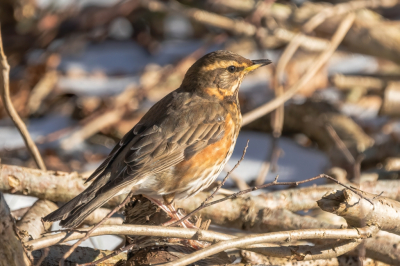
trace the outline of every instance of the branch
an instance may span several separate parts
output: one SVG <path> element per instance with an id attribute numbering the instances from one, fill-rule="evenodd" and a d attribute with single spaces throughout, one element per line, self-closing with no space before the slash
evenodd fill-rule
<path id="1" fill-rule="evenodd" d="M 89 185 L 83 183 L 87 179 L 75 172 L 68 173 L 57 171 L 45 171 L 17 166 L 4 164 L 0 166 L 0 191 L 20 195 L 27 195 L 49 200 L 55 202 L 67 202 L 79 194 Z M 329 191 L 336 189 L 341 189 L 340 185 L 333 184 L 314 187 L 309 187 L 283 190 L 246 198 L 235 198 L 232 204 L 241 205 L 243 200 L 254 202 L 258 209 L 265 208 L 275 209 L 276 208 L 284 208 L 293 211 L 297 211 L 310 209 L 319 207 L 316 203 L 323 195 Z M 369 193 L 378 194 L 385 190 L 385 197 L 400 201 L 400 180 L 384 180 L 370 182 L 368 181 L 363 182 L 359 185 L 361 189 Z M 200 193 L 180 203 L 186 210 L 192 210 L 202 203 L 208 194 L 201 191 Z M 109 206 L 115 206 L 124 199 L 121 195 L 111 199 L 107 204 Z M 345 183 L 349 186 L 355 186 L 351 183 Z M 289 184 L 295 185 L 296 181 Z M 220 200 L 221 196 L 217 195 L 217 196 Z"/>
<path id="2" fill-rule="evenodd" d="M 27 147 L 29 151 L 33 157 L 38 167 L 42 170 L 46 170 L 45 165 L 37 147 L 30 136 L 28 131 L 24 123 L 16 111 L 13 105 L 10 97 L 9 82 L 9 75 L 10 67 L 7 61 L 6 55 L 4 53 L 3 44 L 0 29 L 0 65 L 1 69 L 0 74 L 0 81 L 1 79 L 0 90 L 1 97 L 4 106 L 8 114 L 21 134 Z"/>
<path id="3" fill-rule="evenodd" d="M 326 259 L 337 258 L 337 257 L 355 249 L 362 242 L 359 238 L 355 240 L 340 240 L 329 244 L 314 246 L 307 245 L 295 246 L 284 246 L 264 248 L 256 249 L 258 248 L 253 248 L 251 252 L 259 253 L 256 255 L 264 257 L 265 256 L 277 258 L 283 258 L 291 260 L 304 261 L 316 260 L 321 259 Z M 249 253 L 249 251 L 243 251 L 242 254 L 245 253 Z"/>
<path id="4" fill-rule="evenodd" d="M 361 238 L 365 238 L 369 231 L 365 229 L 318 229 L 300 230 L 254 235 L 250 237 L 263 240 L 254 242 L 249 241 L 244 244 L 237 246 L 249 250 L 262 253 L 266 255 L 275 254 L 284 257 L 292 255 L 293 248 L 289 247 L 276 247 L 260 246 L 259 243 L 281 242 L 286 241 L 309 239 L 331 239 L 356 240 Z M 219 242 L 224 243 L 234 241 L 241 238 L 216 232 L 194 229 L 154 226 L 132 225 L 114 225 L 112 226 L 101 226 L 93 231 L 92 236 L 107 235 L 121 235 L 152 236 L 191 239 L 210 242 Z M 45 248 L 57 244 L 73 240 L 80 239 L 85 236 L 89 228 L 81 229 L 73 232 L 64 232 L 43 237 L 43 238 L 26 242 L 25 245 L 29 250 L 36 250 Z M 319 250 L 327 250 L 324 254 L 334 246 L 325 245 L 319 248 Z M 299 246 L 299 250 L 306 250 L 311 247 Z M 343 241 L 336 246 L 347 245 Z M 318 248 L 313 249 L 318 251 Z"/>
<path id="5" fill-rule="evenodd" d="M 289 241 L 309 239 L 362 239 L 371 237 L 376 234 L 379 230 L 375 225 L 370 227 L 367 227 L 355 229 L 314 229 L 271 233 L 256 235 L 242 237 L 226 241 L 223 241 L 195 252 L 183 258 L 176 260 L 171 263 L 164 264 L 164 266 L 184 266 L 197 261 L 203 258 L 210 256 L 228 249 L 237 248 L 255 244 L 282 241 Z"/>
<path id="6" fill-rule="evenodd" d="M 383 7 L 387 6 L 390 7 L 396 4 L 394 0 L 391 4 L 390 1 L 381 1 L 368 0 L 364 1 L 353 1 L 344 3 L 340 3 L 333 6 L 327 7 L 323 9 L 319 12 L 310 18 L 302 27 L 303 31 L 307 33 L 311 32 L 321 24 L 329 18 L 334 16 L 338 16 L 354 11 L 361 9 L 368 8 L 377 8 L 383 6 Z"/>
<path id="7" fill-rule="evenodd" d="M 380 78 L 377 77 L 363 76 L 336 74 L 332 77 L 332 79 L 331 80 L 335 87 L 341 90 L 350 90 L 356 87 L 361 88 L 365 90 L 378 91 L 383 90 L 387 85 L 387 83 L 391 80 L 380 77 Z"/>
<path id="8" fill-rule="evenodd" d="M 366 250 L 366 253 L 368 257 L 378 260 L 391 265 L 400 265 L 400 236 L 390 233 L 384 231 L 380 231 L 375 237 L 370 239 L 366 239 L 363 244 Z"/>
<path id="9" fill-rule="evenodd" d="M 108 215 L 102 219 L 99 223 L 94 226 L 88 231 L 87 232 L 84 237 L 75 243 L 69 250 L 69 251 L 64 254 L 59 263 L 59 266 L 64 266 L 65 262 L 65 261 L 80 244 L 87 239 L 88 239 L 93 232 L 95 230 L 109 218 L 120 209 L 123 207 L 130 201 L 134 194 L 133 193 L 135 192 L 130 192 L 123 202 L 121 203 L 117 206 L 111 211 L 110 211 Z"/>
<path id="10" fill-rule="evenodd" d="M 0 164 L 0 191 L 21 195 L 27 195 L 36 197 L 40 199 L 46 199 L 55 202 L 67 202 L 82 192 L 88 185 L 83 183 L 87 179 L 75 172 L 68 173 L 57 171 L 45 171 L 17 166 Z M 118 196 L 111 199 L 108 203 L 109 206 L 115 206 L 123 200 L 123 196 Z"/>
<path id="11" fill-rule="evenodd" d="M 289 182 L 278 182 L 278 176 L 276 177 L 274 181 L 263 185 L 254 187 L 249 189 L 240 191 L 236 193 L 234 193 L 221 199 L 216 200 L 209 203 L 203 204 L 190 213 L 181 219 L 182 221 L 189 218 L 192 214 L 200 210 L 221 202 L 231 199 L 236 198 L 240 196 L 260 189 L 279 185 L 283 185 L 296 186 L 319 179 L 324 178 L 326 178 L 348 189 L 349 189 L 361 197 L 373 204 L 371 200 L 365 197 L 357 190 L 348 186 L 329 176 L 325 174 L 322 174 L 315 177 L 301 181 Z"/>
<path id="12" fill-rule="evenodd" d="M 241 252 L 242 259 L 242 263 L 235 264 L 235 266 L 261 265 L 273 265 L 296 266 L 319 266 L 323 265 L 328 266 L 348 266 L 361 265 L 361 263 L 365 263 L 362 265 L 367 265 L 371 266 L 376 265 L 382 265 L 381 261 L 374 261 L 368 258 L 362 258 L 356 255 L 352 255 L 346 254 L 338 257 L 327 259 L 298 261 L 290 259 L 284 258 L 271 257 L 267 257 L 263 255 L 252 252 L 246 251 Z"/>
<path id="13" fill-rule="evenodd" d="M 179 228 L 169 228 L 158 226 L 128 225 L 104 225 L 94 230 L 91 236 L 110 235 L 126 235 L 147 236 L 176 237 L 189 239 L 193 239 L 210 242 L 216 242 L 235 238 L 235 236 L 209 231 Z M 388 236 L 382 237 L 378 236 L 383 233 L 381 231 L 375 238 L 367 239 L 366 246 L 369 257 L 392 264 L 400 263 L 400 258 L 396 254 L 396 245 L 400 241 L 398 235 L 393 235 L 389 238 Z M 86 228 L 72 231 L 65 231 L 60 233 L 47 235 L 39 239 L 32 240 L 24 244 L 28 250 L 38 250 L 65 242 L 81 239 L 90 228 Z M 258 252 L 267 256 L 280 253 L 283 256 L 291 254 L 291 250 L 299 248 L 287 247 L 281 247 L 277 250 L 277 246 L 269 247 L 257 245 L 250 245 L 244 248 L 250 251 Z M 298 247 L 303 249 L 308 247 Z"/>
<path id="14" fill-rule="evenodd" d="M 378 196 L 364 192 L 361 193 L 372 201 L 373 205 L 369 204 L 365 200 L 355 193 L 347 189 L 339 191 L 332 191 L 323 196 L 317 203 L 322 210 L 336 214 L 346 219 L 347 223 L 352 226 L 359 226 L 362 224 L 373 224 L 378 226 L 382 230 L 400 235 L 400 228 L 397 223 L 400 221 L 400 202 L 385 198 L 386 197 Z"/>
<path id="15" fill-rule="evenodd" d="M 328 60 L 332 55 L 340 44 L 353 23 L 355 19 L 355 13 L 350 13 L 343 19 L 341 23 L 338 27 L 332 38 L 329 46 L 318 57 L 315 61 L 313 67 L 309 68 L 306 72 L 300 79 L 300 80 L 291 87 L 281 96 L 243 115 L 242 126 L 246 125 L 253 121 L 270 112 L 278 107 L 288 100 L 300 90 L 318 71 Z"/>
<path id="16" fill-rule="evenodd" d="M 15 227 L 16 227 L 14 219 L 12 218 L 10 210 L 6 202 L 2 192 L 0 192 L 0 233 L 1 237 L 0 246 L 0 261 L 2 265 L 15 266 L 27 266 L 31 265 L 27 255 L 22 244 L 15 231 Z"/>
<path id="17" fill-rule="evenodd" d="M 124 235 L 147 236 L 172 237 L 188 239 L 193 239 L 210 242 L 231 239 L 235 237 L 230 235 L 214 232 L 195 229 L 190 229 L 175 227 L 132 225 L 124 224 L 122 225 L 102 225 L 95 229 L 91 234 L 91 236 L 107 235 Z M 91 228 L 83 228 L 78 230 L 68 230 L 60 233 L 47 235 L 39 239 L 29 241 L 23 244 L 30 251 L 41 249 L 57 244 L 83 238 Z"/>
<path id="18" fill-rule="evenodd" d="M 51 201 L 44 200 L 37 200 L 33 205 L 17 224 L 18 229 L 18 233 L 24 243 L 30 239 L 35 239 L 40 238 L 43 233 L 50 229 L 52 223 L 50 222 L 42 223 L 41 218 L 54 211 L 59 207 Z"/>

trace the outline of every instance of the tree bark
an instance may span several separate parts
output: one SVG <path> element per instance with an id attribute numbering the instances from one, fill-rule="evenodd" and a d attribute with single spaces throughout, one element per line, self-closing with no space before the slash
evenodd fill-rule
<path id="1" fill-rule="evenodd" d="M 0 246 L 0 266 L 30 266 L 31 263 L 23 247 L 21 242 L 16 233 L 16 227 L 15 222 L 12 216 L 9 208 L 3 196 L 2 192 L 0 192 L 0 233 L 1 237 Z"/>

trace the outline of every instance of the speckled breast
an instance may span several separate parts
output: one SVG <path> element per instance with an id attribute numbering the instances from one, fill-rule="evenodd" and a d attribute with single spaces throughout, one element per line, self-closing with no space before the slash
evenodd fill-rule
<path id="1" fill-rule="evenodd" d="M 240 128 L 241 117 L 239 112 L 240 117 L 236 117 L 235 121 L 229 113 L 225 120 L 225 132 L 223 137 L 218 141 L 210 145 L 195 155 L 190 160 L 179 163 L 176 167 L 183 167 L 188 169 L 183 176 L 179 177 L 180 181 L 177 185 L 175 199 L 181 199 L 189 197 L 196 194 L 211 185 L 217 178 L 232 155 L 236 142 Z M 240 118 L 240 122 L 236 120 Z"/>

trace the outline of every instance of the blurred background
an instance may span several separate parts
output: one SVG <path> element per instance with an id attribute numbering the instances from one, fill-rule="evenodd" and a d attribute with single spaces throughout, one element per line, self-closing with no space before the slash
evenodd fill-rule
<path id="1" fill-rule="evenodd" d="M 280 108 L 244 125 L 227 170 L 233 167 L 241 156 L 247 140 L 249 147 L 244 160 L 223 188 L 235 190 L 270 182 L 278 173 L 281 181 L 302 180 L 326 172 L 342 181 L 368 179 L 397 179 L 400 168 L 400 13 L 400 6 L 396 0 L 368 1 L 336 1 L 210 0 L 155 1 L 125 0 L 0 0 L 0 21 L 5 52 L 11 67 L 10 78 L 11 100 L 38 146 L 48 170 L 71 172 L 76 171 L 87 176 L 98 166 L 123 135 L 132 128 L 150 107 L 168 93 L 178 88 L 187 69 L 204 54 L 219 49 L 230 50 L 250 59 L 270 58 L 274 63 L 251 74 L 242 83 L 239 97 L 243 115 L 264 104 L 293 87 L 307 71 L 315 67 L 316 58 L 329 47 L 333 35 L 345 16 L 352 11 L 357 17 L 336 51 L 300 90 Z M 7 115 L 0 100 L 0 163 L 36 168 L 36 164 L 28 152 L 18 131 Z M 94 237 L 85 245 L 103 249 L 114 249 L 121 241 L 117 236 Z M 32 205 L 36 198 L 6 194 L 6 199 L 11 209 L 15 210 Z M 282 54 L 295 37 L 300 48 L 283 61 Z"/>

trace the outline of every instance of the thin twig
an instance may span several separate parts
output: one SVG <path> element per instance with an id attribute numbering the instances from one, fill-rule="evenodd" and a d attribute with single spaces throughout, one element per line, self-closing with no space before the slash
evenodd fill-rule
<path id="1" fill-rule="evenodd" d="M 247 190 L 240 191 L 238 192 L 221 199 L 214 201 L 204 205 L 203 208 L 205 208 L 218 203 L 241 196 L 242 195 L 255 191 L 260 189 L 278 185 L 299 186 L 297 185 L 301 184 L 313 181 L 318 179 L 325 178 L 326 178 L 344 187 L 349 189 L 356 194 L 370 202 L 373 205 L 372 201 L 367 198 L 355 188 L 347 186 L 334 178 L 329 176 L 325 174 L 321 174 L 319 175 L 302 181 L 288 182 L 278 182 L 278 177 L 280 176 L 276 176 L 275 180 L 272 182 L 260 186 L 256 186 L 251 188 Z"/>
<path id="2" fill-rule="evenodd" d="M 246 236 L 226 241 L 222 241 L 210 246 L 190 254 L 182 258 L 176 260 L 170 263 L 162 264 L 165 266 L 182 266 L 189 265 L 204 258 L 229 249 L 242 247 L 253 244 L 266 243 L 266 239 L 270 240 L 272 235 L 274 235 L 274 241 L 291 241 L 303 239 L 344 239 L 343 237 L 350 239 L 355 239 L 371 237 L 376 234 L 380 229 L 376 226 L 370 226 L 372 227 L 367 227 L 355 229 L 334 229 L 327 230 L 321 229 L 308 229 L 292 231 L 288 231 Z M 345 230 L 350 233 L 347 235 L 341 235 Z"/>
<path id="3" fill-rule="evenodd" d="M 340 4 L 324 9 L 315 15 L 304 24 L 302 28 L 302 33 L 298 33 L 289 43 L 286 47 L 279 60 L 274 75 L 274 79 L 273 81 L 275 93 L 275 97 L 280 97 L 284 93 L 283 82 L 283 77 L 284 71 L 288 63 L 291 59 L 295 53 L 304 41 L 305 34 L 307 34 L 311 32 L 328 18 L 332 16 L 347 13 L 354 9 L 349 8 L 347 3 L 347 8 L 339 7 L 343 5 Z M 284 111 L 284 107 L 282 103 L 273 113 L 272 116 L 273 117 L 272 122 L 273 132 L 274 136 L 280 136 L 283 127 Z M 363 4 L 368 4 L 374 1 L 369 0 Z M 362 8 L 362 6 L 358 6 L 355 8 Z"/>
<path id="4" fill-rule="evenodd" d="M 195 239 L 197 240 L 211 242 L 217 242 L 237 239 L 237 236 L 229 235 L 206 230 L 193 229 L 173 227 L 136 225 L 125 224 L 123 225 L 109 225 L 101 226 L 93 232 L 93 236 L 108 235 L 117 235 L 152 236 L 170 238 Z M 334 239 L 356 239 L 360 237 L 358 233 L 364 229 L 328 229 L 304 229 L 270 233 L 251 235 L 255 237 L 264 236 L 264 241 L 261 243 L 266 243 L 279 242 L 287 240 L 287 234 L 303 234 L 300 239 L 326 239 L 325 236 L 330 239 L 329 235 L 335 235 Z M 84 228 L 81 233 L 77 232 L 70 234 L 65 232 L 51 235 L 24 243 L 30 250 L 36 250 L 64 242 L 79 239 L 85 235 L 85 231 L 91 230 L 88 228 Z M 251 244 L 240 247 L 248 250 L 261 248 L 266 249 L 271 246 L 267 245 Z M 311 234 L 316 234 L 316 236 L 309 238 Z"/>
<path id="5" fill-rule="evenodd" d="M 327 131 L 337 146 L 343 154 L 349 164 L 354 165 L 356 161 L 354 157 L 349 150 L 345 144 L 338 135 L 334 128 L 329 124 L 326 124 L 325 127 L 327 130 Z"/>
<path id="6" fill-rule="evenodd" d="M 353 182 L 359 186 L 360 186 L 361 178 L 361 164 L 364 159 L 365 159 L 365 155 L 364 154 L 360 154 L 355 160 L 353 171 L 354 173 L 353 178 Z"/>
<path id="7" fill-rule="evenodd" d="M 115 256 L 125 251 L 129 250 L 135 246 L 136 246 L 136 243 L 133 243 L 129 245 L 119 249 L 108 255 L 96 261 L 92 262 L 90 262 L 82 264 L 78 264 L 77 266 L 90 266 L 95 265 Z"/>
<path id="8" fill-rule="evenodd" d="M 277 169 L 278 160 L 281 154 L 281 150 L 278 145 L 278 140 L 280 140 L 276 137 L 273 137 L 273 140 L 270 154 L 265 158 L 264 162 L 263 162 L 258 175 L 255 181 L 255 185 L 257 186 L 261 185 L 265 183 L 265 180 L 270 170 L 273 172 Z"/>
<path id="9" fill-rule="evenodd" d="M 317 72 L 328 60 L 332 55 L 340 44 L 350 28 L 355 18 L 355 13 L 350 13 L 344 18 L 336 31 L 333 36 L 329 45 L 326 50 L 321 53 L 315 61 L 315 64 L 291 87 L 281 96 L 259 107 L 254 110 L 247 113 L 243 116 L 242 126 L 246 125 L 255 120 L 277 108 L 296 94 L 303 86 L 307 84 L 310 80 Z"/>
<path id="10" fill-rule="evenodd" d="M 230 179 L 235 183 L 239 190 L 248 189 L 249 187 L 249 185 L 238 175 L 232 172 L 230 175 Z M 232 169 L 228 163 L 224 166 L 224 172 L 228 173 L 230 170 L 231 169 Z"/>
<path id="11" fill-rule="evenodd" d="M 366 157 L 362 154 L 358 155 L 356 159 L 349 150 L 345 144 L 338 135 L 334 128 L 329 124 L 326 124 L 325 126 L 329 134 L 334 141 L 336 145 L 340 150 L 343 154 L 346 159 L 353 167 L 353 182 L 359 185 L 360 183 L 360 175 L 361 163 L 364 159 Z"/>
<path id="12" fill-rule="evenodd" d="M 115 213 L 129 202 L 132 197 L 133 197 L 134 193 L 132 192 L 131 191 L 122 203 L 121 203 L 117 206 L 105 217 L 97 224 L 89 230 L 83 238 L 78 241 L 64 254 L 59 263 L 59 266 L 64 266 L 65 261 L 80 244 L 84 241 L 89 238 L 91 233 L 102 224 Z"/>
<path id="13" fill-rule="evenodd" d="M 46 170 L 46 168 L 42 158 L 37 147 L 33 141 L 24 123 L 16 111 L 12 103 L 10 96 L 9 81 L 9 77 L 10 67 L 7 61 L 6 55 L 4 53 L 3 44 L 1 35 L 1 28 L 0 30 L 0 59 L 1 65 L 0 78 L 1 82 L 0 89 L 1 98 L 5 109 L 22 136 L 26 146 L 33 157 L 39 169 Z"/>
<path id="14" fill-rule="evenodd" d="M 214 196 L 218 191 L 224 184 L 228 178 L 231 173 L 232 172 L 239 166 L 241 162 L 244 158 L 248 147 L 249 140 L 248 139 L 246 145 L 244 149 L 241 157 L 234 167 L 229 171 L 223 180 L 217 187 L 211 195 L 204 200 L 200 206 L 193 211 L 187 215 L 169 226 L 171 226 L 175 225 L 184 221 L 192 215 L 200 210 L 204 208 L 204 207 L 208 201 L 214 198 Z"/>
<path id="15" fill-rule="evenodd" d="M 175 223 L 181 222 L 187 219 L 192 215 L 197 212 L 203 209 L 221 202 L 225 201 L 229 199 L 233 199 L 248 193 L 261 189 L 274 186 L 279 186 L 283 185 L 292 186 L 297 186 L 301 184 L 313 181 L 318 179 L 325 178 L 330 180 L 350 190 L 374 205 L 372 201 L 363 195 L 358 189 L 348 186 L 344 184 L 332 177 L 325 174 L 320 174 L 320 175 L 304 180 L 300 181 L 284 182 L 278 182 L 279 175 L 277 175 L 274 181 L 263 185 L 253 187 L 249 189 L 240 191 L 227 196 L 221 199 L 210 202 L 211 203 L 206 203 L 208 198 L 197 208 Z"/>
<path id="16" fill-rule="evenodd" d="M 50 250 L 48 247 L 46 248 L 43 250 L 42 249 L 42 254 L 36 265 L 37 266 L 41 266 L 43 261 L 44 261 L 44 260 L 48 255 Z"/>
<path id="17" fill-rule="evenodd" d="M 325 8 L 316 14 L 307 21 L 302 27 L 304 32 L 309 33 L 321 24 L 327 19 L 334 16 L 339 16 L 349 12 L 354 11 L 365 8 L 372 8 L 376 7 L 383 6 L 383 1 L 368 0 L 364 1 L 354 1 L 343 3 L 337 4 L 333 6 Z"/>

